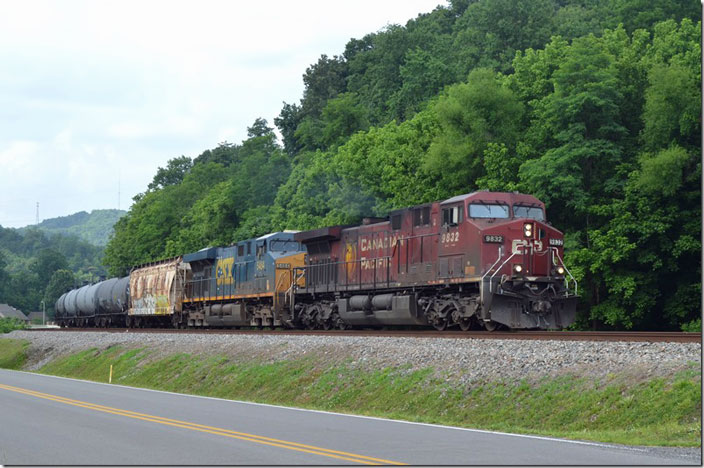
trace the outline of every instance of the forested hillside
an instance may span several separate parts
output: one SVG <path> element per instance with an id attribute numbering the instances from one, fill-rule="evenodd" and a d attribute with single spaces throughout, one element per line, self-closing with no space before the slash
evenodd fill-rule
<path id="1" fill-rule="evenodd" d="M 545 201 L 552 224 L 566 233 L 566 261 L 579 280 L 581 299 L 578 327 L 645 329 L 676 329 L 700 325 L 701 269 L 701 120 L 701 15 L 698 1 L 591 0 L 479 1 L 456 1 L 409 21 L 349 42 L 339 56 L 322 56 L 303 73 L 305 91 L 299 103 L 285 103 L 274 122 L 284 138 L 280 146 L 270 125 L 261 118 L 254 122 L 242 144 L 223 144 L 194 157 L 177 157 L 158 170 L 147 190 L 138 196 L 128 215 L 118 221 L 104 258 L 112 274 L 125 274 L 132 265 L 284 229 L 304 229 L 357 221 L 364 215 L 385 215 L 389 210 L 482 189 L 531 193 Z"/>
<path id="2" fill-rule="evenodd" d="M 124 210 L 108 209 L 101 210 L 93 210 L 89 213 L 82 211 L 71 215 L 44 220 L 35 227 L 49 234 L 65 234 L 74 235 L 93 245 L 100 246 L 106 245 L 113 231 L 113 227 L 119 218 L 126 214 Z M 21 228 L 20 233 L 29 228 Z"/>
<path id="3" fill-rule="evenodd" d="M 0 227 L 0 303 L 7 303 L 26 312 L 41 310 L 40 303 L 44 299 L 46 309 L 51 315 L 56 300 L 65 291 L 85 281 L 94 281 L 107 274 L 101 265 L 102 248 L 91 244 L 75 236 L 56 234 L 50 236 L 37 228 L 26 228 L 21 232 L 15 229 Z"/>

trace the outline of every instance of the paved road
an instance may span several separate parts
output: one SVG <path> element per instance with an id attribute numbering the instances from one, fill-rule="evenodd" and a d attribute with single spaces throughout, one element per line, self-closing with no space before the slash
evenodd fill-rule
<path id="1" fill-rule="evenodd" d="M 639 449 L 410 423 L 174 394 L 4 370 L 0 370 L 0 464 L 61 465 L 254 465 L 390 464 L 537 465 L 699 464 L 692 459 L 652 453 Z"/>

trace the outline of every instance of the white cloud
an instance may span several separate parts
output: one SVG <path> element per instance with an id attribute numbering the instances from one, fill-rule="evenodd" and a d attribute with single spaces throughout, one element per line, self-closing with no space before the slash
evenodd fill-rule
<path id="1" fill-rule="evenodd" d="M 0 226 L 18 226 L 33 223 L 35 204 L 39 200 L 41 218 L 66 215 L 77 211 L 117 207 L 117 179 L 119 174 L 122 195 L 120 204 L 124 210 L 134 195 L 145 190 L 158 167 L 183 154 L 193 157 L 225 140 L 237 143 L 246 137 L 246 128 L 258 117 L 266 118 L 271 126 L 283 102 L 298 102 L 303 92 L 302 73 L 323 54 L 341 54 L 348 39 L 376 31 L 390 23 L 400 23 L 433 9 L 440 0 L 331 2 L 327 0 L 250 2 L 230 1 L 148 1 L 124 0 L 117 2 L 30 0 L 4 3 L 0 26 Z"/>

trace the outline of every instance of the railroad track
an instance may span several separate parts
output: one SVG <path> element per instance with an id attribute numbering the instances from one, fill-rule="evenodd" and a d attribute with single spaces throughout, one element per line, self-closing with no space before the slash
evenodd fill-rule
<path id="1" fill-rule="evenodd" d="M 72 328 L 70 329 L 29 329 L 34 332 L 53 333 L 60 333 L 70 331 L 86 332 L 135 333 L 192 334 L 262 335 L 352 336 L 363 337 L 403 337 L 428 338 L 483 339 L 555 340 L 584 341 L 616 341 L 639 342 L 689 342 L 702 343 L 702 333 L 678 332 L 635 332 L 571 331 L 496 331 L 492 332 L 482 331 L 449 331 L 441 332 L 426 330 L 338 330 L 333 331 L 276 329 L 272 330 L 242 329 L 180 329 L 114 328 Z"/>

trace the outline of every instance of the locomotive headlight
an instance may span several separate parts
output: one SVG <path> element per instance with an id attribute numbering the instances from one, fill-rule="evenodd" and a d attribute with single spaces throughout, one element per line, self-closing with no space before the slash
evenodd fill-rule
<path id="1" fill-rule="evenodd" d="M 524 233 L 525 237 L 532 237 L 533 233 L 532 228 L 533 230 L 533 226 L 532 223 L 528 223 L 524 224 Z"/>
<path id="2" fill-rule="evenodd" d="M 516 266 L 515 264 L 513 268 L 515 273 L 521 273 L 523 269 L 522 265 L 518 264 Z"/>
<path id="3" fill-rule="evenodd" d="M 564 275 L 565 271 L 565 269 L 561 266 L 557 268 L 557 273 L 560 275 Z"/>

